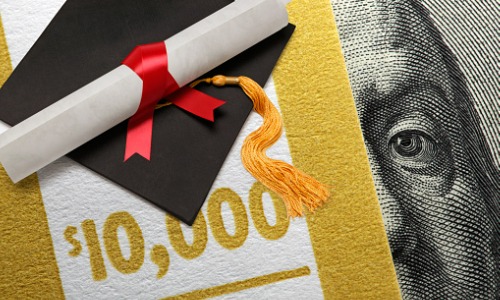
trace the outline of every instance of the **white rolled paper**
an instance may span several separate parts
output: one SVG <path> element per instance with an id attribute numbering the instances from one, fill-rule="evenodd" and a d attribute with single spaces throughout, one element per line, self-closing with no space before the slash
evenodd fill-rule
<path id="1" fill-rule="evenodd" d="M 142 94 L 142 79 L 128 67 L 122 65 L 8 130 L 0 136 L 0 162 L 14 183 L 19 181 L 132 116 L 138 109 Z M 179 86 L 183 86 L 285 27 L 288 23 L 288 17 L 285 5 L 288 1 L 284 0 L 238 0 L 164 41 L 168 51 L 168 63 L 169 71 Z"/>

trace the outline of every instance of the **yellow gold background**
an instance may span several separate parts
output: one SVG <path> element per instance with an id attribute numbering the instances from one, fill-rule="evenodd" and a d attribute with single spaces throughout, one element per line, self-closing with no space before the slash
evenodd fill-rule
<path id="1" fill-rule="evenodd" d="M 371 174 L 359 123 L 331 7 L 329 0 L 294 0 L 289 4 L 290 22 L 298 26 L 273 74 L 293 162 L 296 166 L 331 186 L 333 195 L 329 203 L 307 218 L 312 243 L 325 298 L 332 299 L 399 299 L 400 295 L 396 277 Z"/>

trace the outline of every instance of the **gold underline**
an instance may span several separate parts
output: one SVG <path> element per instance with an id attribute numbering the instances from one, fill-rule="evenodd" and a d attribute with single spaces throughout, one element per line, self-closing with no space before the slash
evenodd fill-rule
<path id="1" fill-rule="evenodd" d="M 289 279 L 310 275 L 311 272 L 308 266 L 304 266 L 296 269 L 278 272 L 251 278 L 204 289 L 195 290 L 187 293 L 177 295 L 164 298 L 161 300 L 174 299 L 193 299 L 208 298 L 233 293 L 240 291 L 265 285 Z"/>

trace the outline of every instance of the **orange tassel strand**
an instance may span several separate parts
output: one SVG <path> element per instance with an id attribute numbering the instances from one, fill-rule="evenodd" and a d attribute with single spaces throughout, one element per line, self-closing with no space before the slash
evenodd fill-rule
<path id="1" fill-rule="evenodd" d="M 278 140 L 282 132 L 282 122 L 281 115 L 260 86 L 248 77 L 227 77 L 219 75 L 214 77 L 199 80 L 192 83 L 192 87 L 202 82 L 221 87 L 227 85 L 238 85 L 253 102 L 255 111 L 263 117 L 263 124 L 246 138 L 241 150 L 241 156 L 244 167 L 258 180 L 271 190 L 281 196 L 287 208 L 289 217 L 303 216 L 303 204 L 307 207 L 309 211 L 313 211 L 327 201 L 330 192 L 327 187 L 312 177 L 304 173 L 286 162 L 269 158 L 266 154 L 266 150 Z"/>

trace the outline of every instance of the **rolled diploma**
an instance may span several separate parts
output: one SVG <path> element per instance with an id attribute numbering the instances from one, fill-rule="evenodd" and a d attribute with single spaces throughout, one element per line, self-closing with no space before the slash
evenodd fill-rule
<path id="1" fill-rule="evenodd" d="M 128 67 L 122 65 L 8 130 L 0 136 L 0 162 L 13 182 L 19 181 L 132 116 L 138 109 L 142 94 L 142 79 Z M 285 27 L 289 23 L 285 5 L 287 0 L 237 0 L 199 22 L 171 37 L 165 41 L 168 53 L 169 71 L 179 86 L 183 86 Z"/>

